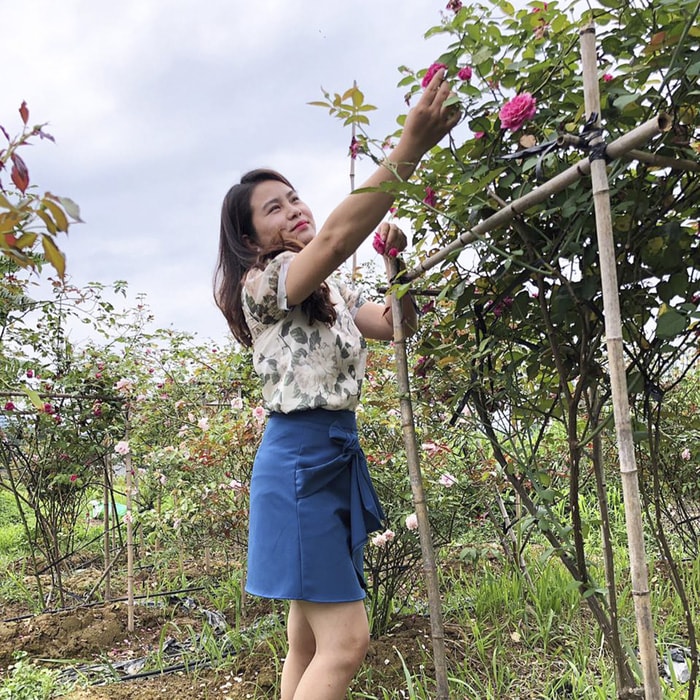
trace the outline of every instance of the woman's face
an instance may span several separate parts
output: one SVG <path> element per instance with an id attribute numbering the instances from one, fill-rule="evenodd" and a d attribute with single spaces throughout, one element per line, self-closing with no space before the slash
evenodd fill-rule
<path id="1" fill-rule="evenodd" d="M 250 202 L 253 226 L 257 237 L 257 241 L 263 248 L 278 244 L 282 238 L 294 238 L 305 245 L 312 240 L 316 233 L 315 223 L 311 212 L 307 205 L 302 202 L 295 190 L 284 183 L 274 180 L 269 180 L 257 184 L 252 192 Z"/>

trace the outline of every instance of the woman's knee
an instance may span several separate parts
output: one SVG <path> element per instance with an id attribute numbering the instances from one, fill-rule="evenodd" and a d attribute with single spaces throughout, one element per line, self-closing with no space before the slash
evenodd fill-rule
<path id="1" fill-rule="evenodd" d="M 339 651 L 343 664 L 354 670 L 358 668 L 364 660 L 369 646 L 370 637 L 368 631 L 359 631 L 347 635 Z"/>

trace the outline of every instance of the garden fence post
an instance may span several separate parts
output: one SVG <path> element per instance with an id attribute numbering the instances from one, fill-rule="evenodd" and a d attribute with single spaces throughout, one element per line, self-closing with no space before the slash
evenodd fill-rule
<path id="1" fill-rule="evenodd" d="M 590 171 L 598 244 L 609 369 L 623 493 L 634 603 L 645 696 L 645 700 L 662 700 L 650 600 L 649 584 L 643 533 L 643 525 L 625 368 L 615 251 L 604 143 L 600 129 L 600 98 L 597 74 L 596 43 L 594 24 L 590 23 L 580 34 L 583 74 L 585 109 L 598 132 L 591 141 Z"/>

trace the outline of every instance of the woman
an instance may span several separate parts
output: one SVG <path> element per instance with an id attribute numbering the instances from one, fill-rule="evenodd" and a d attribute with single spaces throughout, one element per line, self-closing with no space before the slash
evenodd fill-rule
<path id="1" fill-rule="evenodd" d="M 281 700 L 341 700 L 364 658 L 369 641 L 361 558 L 368 533 L 380 528 L 383 517 L 357 438 L 354 410 L 359 400 L 366 355 L 365 338 L 389 340 L 394 336 L 390 306 L 363 301 L 360 295 L 343 284 L 333 273 L 378 226 L 385 250 L 404 250 L 407 239 L 396 226 L 380 222 L 392 204 L 392 195 L 379 191 L 352 193 L 335 209 L 317 234 L 313 215 L 284 176 L 271 170 L 254 170 L 229 191 L 224 201 L 214 296 L 237 340 L 253 349 L 253 364 L 263 383 L 263 397 L 270 415 L 254 465 L 251 483 L 247 591 L 255 595 L 289 600 L 288 633 L 289 650 L 282 669 Z M 439 70 L 408 115 L 401 138 L 386 162 L 362 186 L 376 189 L 386 182 L 409 177 L 423 155 L 459 121 L 457 108 L 443 108 L 451 89 Z M 407 294 L 403 306 L 407 333 L 415 330 L 415 312 Z"/>

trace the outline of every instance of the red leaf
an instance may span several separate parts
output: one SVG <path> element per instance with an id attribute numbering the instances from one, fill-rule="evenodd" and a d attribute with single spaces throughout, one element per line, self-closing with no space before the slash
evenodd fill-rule
<path id="1" fill-rule="evenodd" d="M 23 122 L 26 125 L 28 121 L 29 117 L 29 113 L 26 102 L 27 101 L 23 101 L 19 109 L 19 112 Z"/>
<path id="2" fill-rule="evenodd" d="M 29 177 L 28 170 L 24 162 L 18 154 L 12 153 L 11 157 L 13 164 L 11 172 L 11 178 L 16 187 L 24 194 L 29 184 Z"/>
<path id="3" fill-rule="evenodd" d="M 10 141 L 10 137 L 8 133 L 2 125 L 0 125 L 0 129 L 8 141 L 8 142 Z"/>

